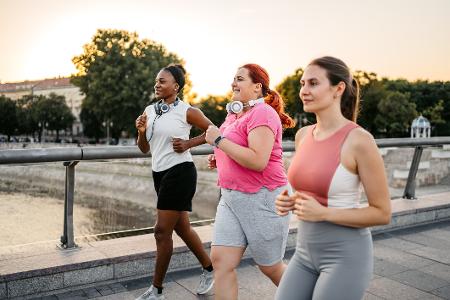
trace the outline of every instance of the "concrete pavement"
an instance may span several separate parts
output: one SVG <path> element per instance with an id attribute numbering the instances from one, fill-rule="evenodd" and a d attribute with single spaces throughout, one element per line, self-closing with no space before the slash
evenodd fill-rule
<path id="1" fill-rule="evenodd" d="M 383 299 L 407 300 L 412 299 L 450 299 L 450 220 L 441 222 L 374 235 L 374 276 L 364 299 L 370 300 Z M 102 300 L 133 299 L 145 291 L 151 281 L 150 276 L 126 281 L 113 283 L 106 285 L 97 285 L 79 290 L 33 299 L 97 299 Z M 242 262 L 238 270 L 239 284 L 239 299 L 246 300 L 256 299 L 260 300 L 273 299 L 275 287 L 257 268 L 249 258 Z M 212 291 L 208 296 L 195 296 L 195 290 L 201 270 L 197 270 L 187 270 L 168 274 L 165 285 L 166 300 L 186 299 L 213 299 Z M 290 251 L 286 256 L 287 262 L 294 252 Z"/>

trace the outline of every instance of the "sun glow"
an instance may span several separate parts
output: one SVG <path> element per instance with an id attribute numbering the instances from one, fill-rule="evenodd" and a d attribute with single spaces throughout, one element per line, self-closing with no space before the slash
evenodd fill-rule
<path id="1" fill-rule="evenodd" d="M 434 0 L 432 5 L 420 0 L 400 0 L 393 2 L 388 0 L 366 1 L 349 0 L 342 3 L 328 0 L 313 3 L 293 0 L 269 1 L 250 0 L 244 3 L 234 0 L 223 2 L 214 2 L 203 0 L 188 1 L 174 0 L 169 3 L 161 0 L 148 1 L 134 0 L 59 1 L 53 0 L 30 1 L 24 0 L 1 0 L 0 5 L 0 30 L 4 43 L 0 60 L 0 80 L 4 82 L 67 76 L 76 72 L 71 58 L 82 53 L 84 44 L 88 43 L 98 28 L 121 29 L 138 33 L 140 39 L 147 38 L 163 44 L 170 51 L 176 53 L 184 59 L 193 84 L 193 91 L 202 96 L 209 94 L 225 94 L 230 88 L 230 83 L 238 66 L 250 62 L 261 64 L 270 72 L 272 87 L 300 67 L 304 67 L 310 59 L 323 55 L 332 55 L 342 58 L 352 68 L 376 73 L 381 76 L 400 77 L 411 79 L 450 80 L 450 40 L 444 37 L 450 36 L 450 19 L 445 15 L 450 9 L 450 2 L 446 0 Z M 329 31 L 337 26 L 345 30 Z M 390 10 L 383 9 L 388 5 Z"/>

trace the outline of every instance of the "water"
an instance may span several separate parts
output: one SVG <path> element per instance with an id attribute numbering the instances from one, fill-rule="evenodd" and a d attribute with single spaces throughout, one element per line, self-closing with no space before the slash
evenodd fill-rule
<path id="1" fill-rule="evenodd" d="M 87 241 L 113 238 L 128 235 L 151 233 L 156 220 L 156 197 L 153 186 L 150 167 L 146 161 L 138 160 L 108 162 L 80 162 L 75 169 L 74 222 L 74 233 L 77 241 Z M 29 165 L 9 165 L 0 167 L 0 236 L 0 248 L 41 243 L 57 244 L 63 231 L 64 191 L 65 170 L 61 162 Z M 215 209 L 218 199 L 215 177 L 202 176 L 199 171 L 199 183 L 193 206 L 194 213 L 190 215 L 191 221 L 210 219 L 215 215 Z"/>

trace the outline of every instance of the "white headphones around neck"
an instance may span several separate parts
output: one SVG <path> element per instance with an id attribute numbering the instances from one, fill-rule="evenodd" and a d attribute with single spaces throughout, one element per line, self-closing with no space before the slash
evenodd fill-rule
<path id="1" fill-rule="evenodd" d="M 248 101 L 245 105 L 243 102 L 239 101 L 233 101 L 229 103 L 227 103 L 226 108 L 227 112 L 230 113 L 238 114 L 238 113 L 242 112 L 245 107 L 252 107 L 256 105 L 256 104 L 263 103 L 265 102 L 264 98 L 260 98 L 258 99 Z"/>

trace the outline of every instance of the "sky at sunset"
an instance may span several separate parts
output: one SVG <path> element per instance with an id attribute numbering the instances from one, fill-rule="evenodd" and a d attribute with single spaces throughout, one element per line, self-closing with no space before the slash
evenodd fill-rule
<path id="1" fill-rule="evenodd" d="M 296 69 L 305 66 L 311 59 L 328 54 L 343 59 L 352 69 L 369 71 L 392 78 L 443 80 L 450 81 L 450 0 L 326 0 L 322 1 L 284 0 L 271 1 L 261 0 L 229 0 L 225 1 L 203 0 L 175 0 L 169 1 L 149 0 L 0 0 L 0 83 L 68 76 L 76 71 L 71 58 L 82 53 L 82 45 L 88 43 L 98 28 L 120 29 L 137 32 L 140 38 L 147 38 L 163 44 L 168 50 L 177 54 L 186 61 L 186 69 L 191 75 L 193 90 L 201 96 L 212 94 L 220 95 L 227 92 L 237 67 L 248 62 L 258 63 L 270 71 L 272 88 Z"/>

